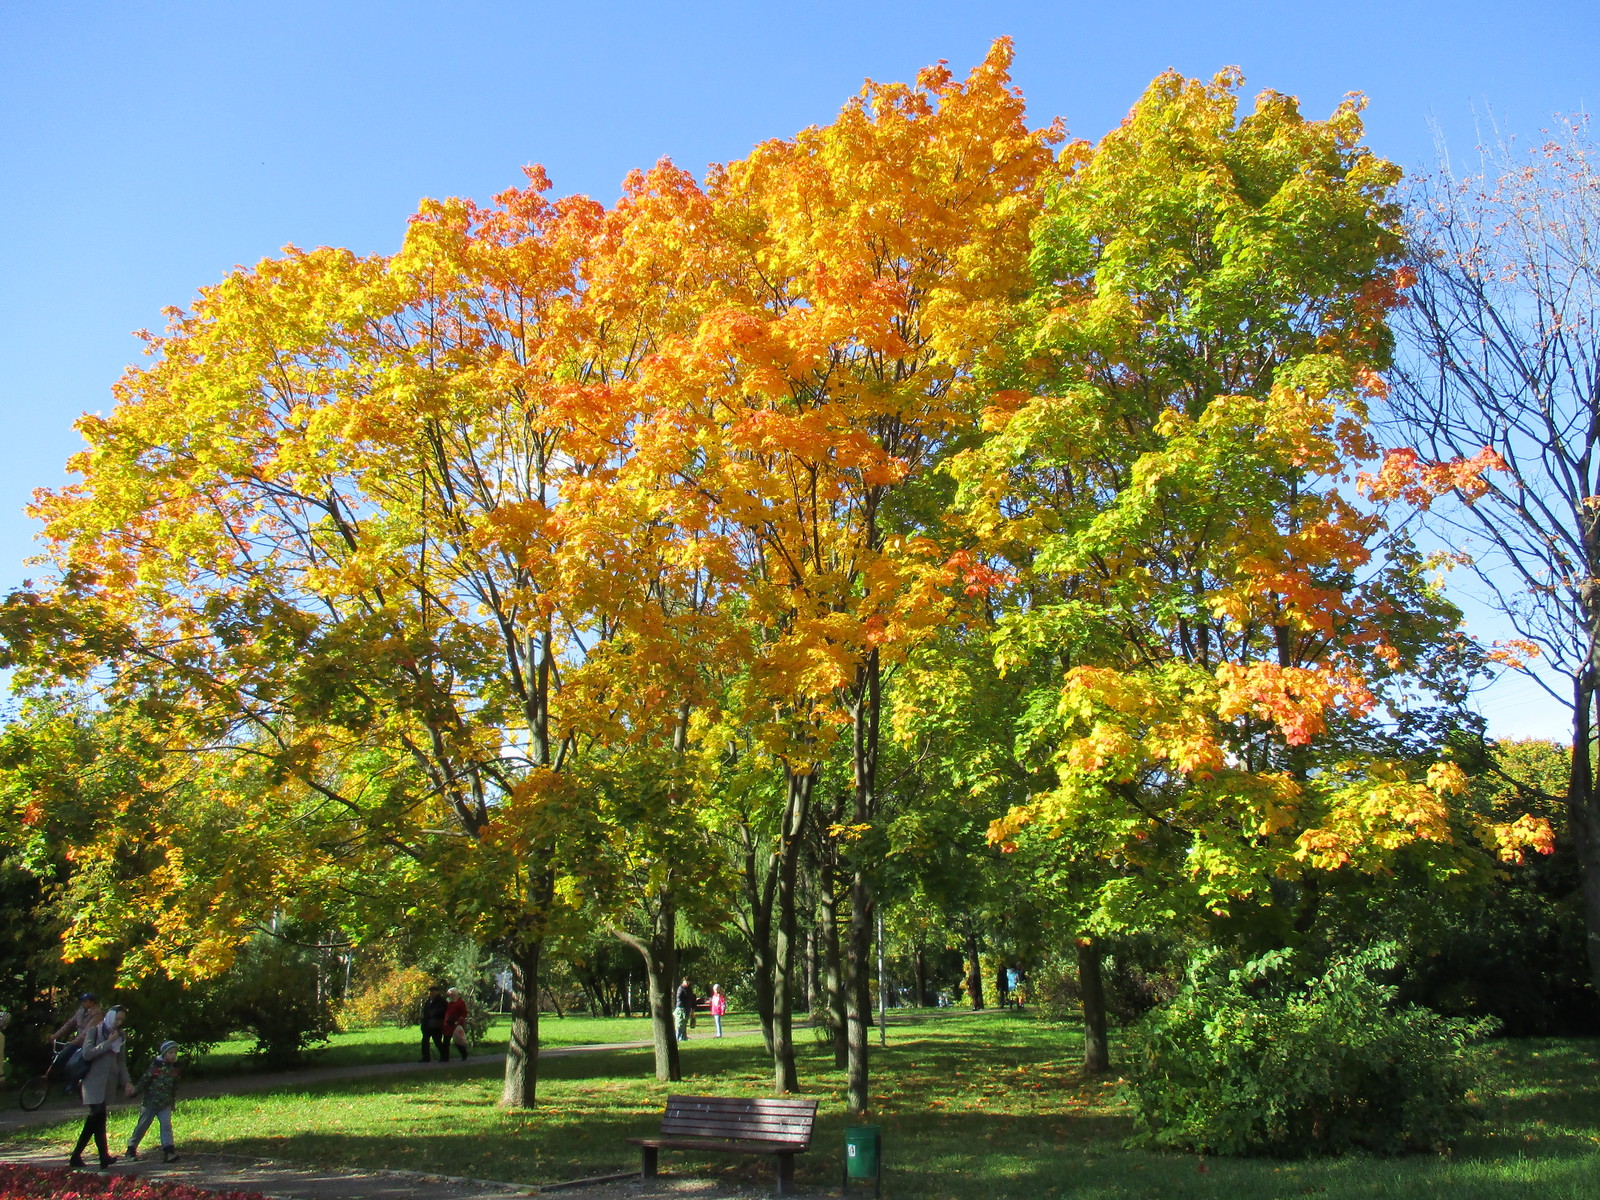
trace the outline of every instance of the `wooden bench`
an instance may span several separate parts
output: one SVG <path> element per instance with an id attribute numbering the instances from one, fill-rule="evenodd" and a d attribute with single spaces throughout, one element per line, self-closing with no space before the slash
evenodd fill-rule
<path id="1" fill-rule="evenodd" d="M 656 1177 L 658 1151 L 664 1149 L 776 1156 L 777 1194 L 791 1193 L 794 1155 L 809 1149 L 818 1101 L 793 1098 L 748 1098 L 670 1095 L 658 1136 L 626 1139 L 641 1147 L 641 1174 L 646 1178 Z"/>

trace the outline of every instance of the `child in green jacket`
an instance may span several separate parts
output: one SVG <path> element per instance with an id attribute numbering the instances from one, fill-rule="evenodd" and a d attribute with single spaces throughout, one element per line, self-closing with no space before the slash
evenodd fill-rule
<path id="1" fill-rule="evenodd" d="M 172 1131 L 171 1118 L 179 1072 L 177 1064 L 178 1044 L 170 1040 L 162 1043 L 158 1054 L 136 1086 L 143 1096 L 140 1115 L 127 1146 L 126 1155 L 129 1160 L 138 1161 L 138 1144 L 153 1121 L 158 1121 L 164 1162 L 170 1163 L 178 1160 Z"/>

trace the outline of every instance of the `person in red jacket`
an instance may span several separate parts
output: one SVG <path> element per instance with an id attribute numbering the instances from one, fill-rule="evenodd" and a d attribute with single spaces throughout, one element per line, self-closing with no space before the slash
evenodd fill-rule
<path id="1" fill-rule="evenodd" d="M 448 1000 L 444 1014 L 444 1035 L 448 1044 L 453 1044 L 460 1054 L 464 1062 L 468 1057 L 466 1022 L 468 1011 L 467 1006 L 458 989 L 452 986 L 446 993 Z M 444 1052 L 446 1061 L 450 1053 L 447 1047 Z"/>

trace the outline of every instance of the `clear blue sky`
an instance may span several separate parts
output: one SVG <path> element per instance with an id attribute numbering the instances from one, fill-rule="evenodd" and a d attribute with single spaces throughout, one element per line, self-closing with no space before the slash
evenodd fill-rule
<path id="1" fill-rule="evenodd" d="M 1132 2 L 842 3 L 418 2 L 0 0 L 0 531 L 0 589 L 24 579 L 34 531 L 20 511 L 34 487 L 60 485 L 78 413 L 109 408 L 109 385 L 138 352 L 130 330 L 160 327 L 162 306 L 187 303 L 197 287 L 290 244 L 392 251 L 421 196 L 487 196 L 520 179 L 521 164 L 543 162 L 557 187 L 611 201 L 625 172 L 665 155 L 692 169 L 744 155 L 755 142 L 828 120 L 865 77 L 902 80 L 941 57 L 963 73 L 1003 33 L 1017 41 L 1016 77 L 1039 124 L 1060 114 L 1075 135 L 1096 138 L 1117 122 L 1152 77 L 1169 66 L 1203 77 L 1230 63 L 1245 69 L 1248 91 L 1269 87 L 1299 95 L 1307 115 L 1324 116 L 1348 90 L 1367 93 L 1370 145 L 1409 168 L 1432 161 L 1435 118 L 1457 152 L 1471 149 L 1474 113 L 1492 108 L 1508 127 L 1531 134 L 1555 111 L 1574 111 L 1600 100 L 1600 0 L 1309 3 L 1182 0 Z M 1490 694 L 1485 709 L 1505 733 L 1550 732 L 1536 706 L 1514 691 Z"/>

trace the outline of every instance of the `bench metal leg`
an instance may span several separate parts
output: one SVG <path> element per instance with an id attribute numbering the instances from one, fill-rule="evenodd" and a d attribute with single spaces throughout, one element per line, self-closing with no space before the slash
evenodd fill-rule
<path id="1" fill-rule="evenodd" d="M 777 1190 L 777 1195 L 788 1195 L 793 1193 L 793 1181 L 794 1155 L 781 1153 L 776 1156 Z"/>
<path id="2" fill-rule="evenodd" d="M 645 1178 L 652 1178 L 657 1176 L 658 1156 L 658 1148 L 644 1145 L 641 1149 L 641 1175 Z"/>

